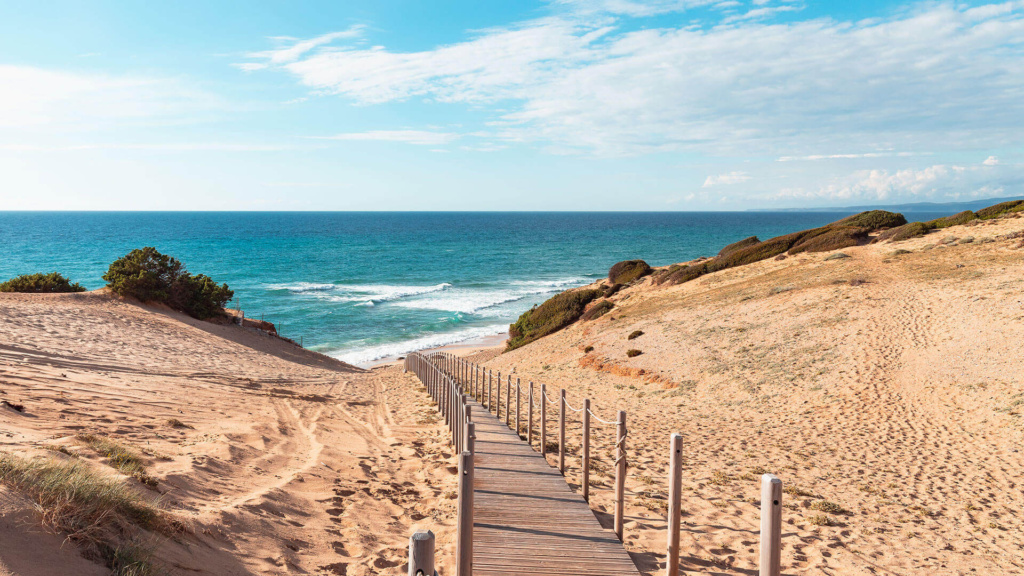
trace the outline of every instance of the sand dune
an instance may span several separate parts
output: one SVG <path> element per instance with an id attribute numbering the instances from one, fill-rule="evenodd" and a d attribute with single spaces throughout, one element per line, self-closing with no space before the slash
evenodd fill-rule
<path id="1" fill-rule="evenodd" d="M 450 553 L 454 506 L 444 495 L 455 487 L 450 452 L 427 396 L 411 377 L 392 367 L 364 371 L 238 327 L 199 322 L 169 311 L 126 303 L 101 293 L 74 295 L 0 295 L 0 399 L 24 406 L 24 413 L 0 405 L 0 451 L 73 459 L 47 450 L 58 445 L 105 474 L 117 474 L 106 461 L 75 437 L 80 434 L 107 436 L 145 452 L 148 471 L 159 481 L 154 490 L 126 479 L 190 527 L 187 533 L 176 538 L 154 537 L 157 561 L 174 572 L 206 574 L 370 574 L 400 570 L 410 532 L 419 525 L 438 532 L 440 562 Z M 109 570 L 81 556 L 81 550 L 62 536 L 44 533 L 27 497 L 0 485 L 0 574 L 107 574 Z"/>
<path id="2" fill-rule="evenodd" d="M 1020 344 L 1024 335 L 1024 250 L 1020 239 L 1000 239 L 1024 228 L 1024 220 L 1009 219 L 950 229 L 899 244 L 876 244 L 842 250 L 851 258 L 824 260 L 831 253 L 799 255 L 720 272 L 674 287 L 651 287 L 649 279 L 614 296 L 616 308 L 597 320 L 582 323 L 485 362 L 487 366 L 568 390 L 570 403 L 591 396 L 598 413 L 609 419 L 619 407 L 629 412 L 631 450 L 626 545 L 644 574 L 656 574 L 664 567 L 665 526 L 663 513 L 668 437 L 674 431 L 685 436 L 683 566 L 688 571 L 719 574 L 754 574 L 757 560 L 759 475 L 770 470 L 787 483 L 783 562 L 786 574 L 1017 574 L 1024 571 L 1024 492 L 1021 487 L 1024 375 Z M 611 432 L 601 428 L 598 443 L 603 462 L 593 500 L 600 510 L 611 510 Z M 571 458 L 570 478 L 579 481 L 579 460 Z M 632 359 L 625 354 L 632 347 L 644 353 Z M 645 333 L 632 341 L 626 337 L 638 329 Z"/>

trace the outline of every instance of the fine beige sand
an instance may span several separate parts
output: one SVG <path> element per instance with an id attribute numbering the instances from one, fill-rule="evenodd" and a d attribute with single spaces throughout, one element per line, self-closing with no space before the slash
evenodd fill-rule
<path id="1" fill-rule="evenodd" d="M 447 441 L 426 393 L 411 376 L 392 366 L 364 371 L 243 328 L 196 321 L 169 311 L 121 301 L 99 292 L 69 295 L 0 294 L 0 399 L 26 407 L 22 413 L 0 404 L 0 452 L 70 458 L 46 449 L 61 445 L 103 474 L 119 474 L 74 437 L 84 433 L 108 436 L 146 452 L 150 472 L 160 481 L 154 491 L 130 479 L 124 479 L 184 522 L 190 532 L 176 539 L 156 538 L 156 560 L 173 574 L 309 574 L 360 575 L 400 572 L 405 564 L 409 535 L 419 526 L 436 531 L 439 563 L 450 565 L 453 546 L 455 468 Z M 110 570 L 83 558 L 75 544 L 43 530 L 31 502 L 23 495 L 0 485 L 0 575 L 110 574 Z M 168 420 L 177 419 L 189 428 L 171 427 Z"/>
<path id="2" fill-rule="evenodd" d="M 783 573 L 794 574 L 1024 574 L 1024 356 L 1024 241 L 1004 236 L 1024 229 L 1024 218 L 947 229 L 899 244 L 877 244 L 841 250 L 850 258 L 825 261 L 831 253 L 803 254 L 716 273 L 675 287 L 651 287 L 650 278 L 613 296 L 617 307 L 596 321 L 580 323 L 510 353 L 480 355 L 487 367 L 555 388 L 564 386 L 574 407 L 590 396 L 600 417 L 613 420 L 617 409 L 627 410 L 630 427 L 626 546 L 645 575 L 664 570 L 666 533 L 664 514 L 669 434 L 679 431 L 684 439 L 682 566 L 689 572 L 738 575 L 756 574 L 759 520 L 759 475 L 772 471 L 784 481 Z M 592 499 L 598 510 L 612 511 L 611 427 L 600 426 L 596 452 L 601 458 Z M 578 448 L 580 427 L 570 420 L 570 451 Z M 568 478 L 579 485 L 579 460 L 571 456 Z M 627 359 L 627 349 L 641 349 L 642 355 Z M 637 329 L 645 334 L 631 341 L 626 337 Z"/>

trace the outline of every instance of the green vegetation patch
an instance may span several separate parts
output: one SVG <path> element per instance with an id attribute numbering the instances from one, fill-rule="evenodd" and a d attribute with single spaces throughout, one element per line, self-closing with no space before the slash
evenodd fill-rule
<path id="1" fill-rule="evenodd" d="M 870 231 L 873 231 L 885 228 L 891 228 L 907 224 L 907 220 L 902 214 L 890 212 L 882 210 L 873 210 L 860 213 L 840 220 L 828 226 L 833 227 L 838 227 L 845 226 L 866 228 Z"/>
<path id="2" fill-rule="evenodd" d="M 651 267 L 643 260 L 629 260 L 619 262 L 612 266 L 609 271 L 608 278 L 613 284 L 626 284 L 651 273 L 652 271 Z"/>
<path id="3" fill-rule="evenodd" d="M 614 308 L 614 303 L 608 300 L 601 300 L 592 306 L 583 313 L 580 320 L 587 321 L 595 320 Z"/>
<path id="4" fill-rule="evenodd" d="M 964 224 L 973 220 L 977 219 L 977 215 L 973 211 L 967 210 L 951 216 L 936 219 L 925 223 L 933 229 L 941 229 L 953 226 Z"/>
<path id="5" fill-rule="evenodd" d="M 71 283 L 69 279 L 56 272 L 46 274 L 38 273 L 21 275 L 10 279 L 0 284 L 0 292 L 37 293 L 68 293 L 83 292 L 87 290 L 78 283 Z"/>
<path id="6" fill-rule="evenodd" d="M 760 243 L 760 241 L 757 236 L 752 236 L 725 246 L 718 254 L 718 256 L 723 256 L 736 250 Z"/>
<path id="7" fill-rule="evenodd" d="M 628 335 L 627 340 L 632 340 L 641 336 L 645 333 L 641 330 L 636 330 L 634 331 Z"/>
<path id="8" fill-rule="evenodd" d="M 150 247 L 133 251 L 112 263 L 103 278 L 115 293 L 144 301 L 165 303 L 172 308 L 199 319 L 206 319 L 223 314 L 223 308 L 234 295 L 227 284 L 219 285 L 204 274 L 191 275 L 181 262 Z"/>
<path id="9" fill-rule="evenodd" d="M 556 295 L 541 304 L 522 314 L 516 322 L 509 327 L 509 338 L 506 350 L 512 350 L 518 348 L 539 338 L 557 331 L 578 320 L 584 312 L 586 305 L 601 295 L 602 291 L 598 289 L 579 289 L 562 292 Z"/>
<path id="10" fill-rule="evenodd" d="M 1015 200 L 994 205 L 977 211 L 977 217 L 983 220 L 992 219 L 1010 213 L 1024 211 L 1024 200 Z"/>
<path id="11" fill-rule="evenodd" d="M 864 228 L 848 226 L 826 227 L 822 232 L 804 238 L 789 250 L 788 254 L 796 254 L 802 252 L 823 252 L 855 246 L 865 242 L 868 238 L 868 229 Z"/>
<path id="12" fill-rule="evenodd" d="M 636 349 L 629 349 L 626 353 L 627 357 L 632 358 L 640 355 L 644 353 L 640 350 Z"/>
<path id="13" fill-rule="evenodd" d="M 922 222 L 913 222 L 902 226 L 885 231 L 876 238 L 876 242 L 885 241 L 896 242 L 923 236 L 929 233 L 933 229 L 930 224 Z"/>

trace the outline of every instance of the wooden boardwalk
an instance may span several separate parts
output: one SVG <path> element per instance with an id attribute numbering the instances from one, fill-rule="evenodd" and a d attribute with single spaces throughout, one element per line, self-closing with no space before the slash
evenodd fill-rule
<path id="1" fill-rule="evenodd" d="M 638 576 L 639 572 L 613 532 L 602 527 L 586 502 L 568 487 L 564 477 L 537 452 L 477 402 L 471 402 L 476 435 L 475 452 L 473 551 L 473 576 L 513 575 L 518 576 Z"/>

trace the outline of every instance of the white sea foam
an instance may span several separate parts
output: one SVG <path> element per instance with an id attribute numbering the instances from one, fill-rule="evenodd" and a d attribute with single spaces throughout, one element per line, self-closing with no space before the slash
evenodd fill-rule
<path id="1" fill-rule="evenodd" d="M 291 284 L 275 284 L 267 285 L 266 288 L 270 290 L 287 290 L 296 293 L 317 292 L 330 291 L 336 288 L 336 284 L 300 282 Z"/>
<path id="2" fill-rule="evenodd" d="M 504 333 L 508 328 L 508 324 L 495 324 L 473 327 L 451 332 L 430 334 L 413 339 L 397 342 L 375 345 L 361 346 L 357 342 L 353 347 L 326 353 L 330 356 L 351 364 L 364 365 L 385 358 L 407 354 L 414 351 L 461 343 Z"/>
<path id="3" fill-rule="evenodd" d="M 286 289 L 291 292 L 334 302 L 359 302 L 363 305 L 367 305 L 446 290 L 452 284 L 446 283 L 425 286 L 407 285 L 370 284 L 352 285 L 299 282 L 291 284 L 276 284 L 268 285 L 267 289 L 276 290 Z"/>
<path id="4" fill-rule="evenodd" d="M 447 311 L 488 316 L 502 316 L 513 312 L 504 305 L 532 298 L 542 301 L 548 296 L 566 288 L 585 284 L 589 281 L 581 276 L 566 279 L 537 281 L 517 281 L 509 283 L 508 287 L 495 289 L 479 288 L 453 288 L 440 293 L 433 293 L 392 303 L 390 305 L 411 309 Z"/>

